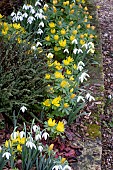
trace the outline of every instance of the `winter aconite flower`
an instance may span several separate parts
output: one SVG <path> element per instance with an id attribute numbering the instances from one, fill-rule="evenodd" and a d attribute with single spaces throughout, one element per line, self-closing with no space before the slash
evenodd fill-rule
<path id="1" fill-rule="evenodd" d="M 64 123 L 59 121 L 57 126 L 56 129 L 56 130 L 60 132 L 64 132 Z"/>
<path id="2" fill-rule="evenodd" d="M 52 105 L 51 104 L 50 99 L 46 99 L 43 103 L 43 105 L 48 106 L 48 107 Z"/>
<path id="3" fill-rule="evenodd" d="M 65 40 L 61 40 L 60 39 L 59 44 L 61 47 L 65 47 L 66 45 L 66 38 Z"/>
<path id="4" fill-rule="evenodd" d="M 50 22 L 49 25 L 50 28 L 54 28 L 55 27 L 55 23 L 54 22 Z"/>
<path id="5" fill-rule="evenodd" d="M 52 118 L 49 118 L 48 122 L 48 126 L 52 127 L 56 125 L 55 120 L 52 120 Z"/>
<path id="6" fill-rule="evenodd" d="M 49 146 L 49 150 L 53 150 L 54 144 L 52 144 Z"/>

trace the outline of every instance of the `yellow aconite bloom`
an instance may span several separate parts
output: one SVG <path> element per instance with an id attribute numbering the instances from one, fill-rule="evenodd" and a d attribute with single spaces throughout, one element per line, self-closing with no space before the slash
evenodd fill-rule
<path id="1" fill-rule="evenodd" d="M 70 41 L 73 41 L 75 38 L 75 36 L 71 35 L 70 37 Z"/>
<path id="2" fill-rule="evenodd" d="M 62 68 L 61 64 L 57 61 L 54 62 L 55 67 L 57 70 L 61 70 Z"/>
<path id="3" fill-rule="evenodd" d="M 72 75 L 69 80 L 73 81 L 74 79 L 74 77 Z"/>
<path id="4" fill-rule="evenodd" d="M 67 81 L 63 80 L 60 85 L 62 88 L 63 88 L 69 85 Z"/>
<path id="5" fill-rule="evenodd" d="M 2 34 L 5 35 L 7 34 L 7 30 L 2 29 Z"/>
<path id="6" fill-rule="evenodd" d="M 19 143 L 17 146 L 17 151 L 22 152 L 22 147 Z"/>
<path id="7" fill-rule="evenodd" d="M 67 60 L 69 63 L 74 61 L 74 59 L 73 58 L 69 56 L 67 59 Z"/>
<path id="8" fill-rule="evenodd" d="M 55 78 L 59 78 L 64 79 L 64 77 L 61 72 L 56 71 L 54 74 L 55 76 Z"/>
<path id="9" fill-rule="evenodd" d="M 61 160 L 61 164 L 65 164 L 64 163 L 66 160 L 67 159 L 63 157 Z"/>
<path id="10" fill-rule="evenodd" d="M 82 0 L 83 5 L 85 2 L 85 0 Z"/>
<path id="11" fill-rule="evenodd" d="M 62 22 L 60 21 L 58 21 L 58 25 L 62 25 Z"/>
<path id="12" fill-rule="evenodd" d="M 57 0 L 53 0 L 53 4 L 55 5 L 59 2 Z"/>
<path id="13" fill-rule="evenodd" d="M 50 22 L 49 24 L 50 28 L 54 28 L 56 24 L 54 22 Z"/>
<path id="14" fill-rule="evenodd" d="M 5 21 L 3 24 L 5 30 L 8 30 L 8 25 Z"/>
<path id="15" fill-rule="evenodd" d="M 26 140 L 26 138 L 24 137 L 20 139 L 20 144 L 23 144 L 21 145 L 25 144 Z"/>
<path id="16" fill-rule="evenodd" d="M 66 33 L 65 29 L 63 29 L 60 31 L 62 35 L 65 35 Z"/>
<path id="17" fill-rule="evenodd" d="M 56 7 L 54 5 L 53 7 L 53 12 L 56 13 L 57 11 Z"/>
<path id="18" fill-rule="evenodd" d="M 84 22 L 87 22 L 89 20 L 85 19 Z"/>
<path id="19" fill-rule="evenodd" d="M 73 14 L 74 12 L 74 10 L 72 10 L 71 9 L 70 14 Z"/>
<path id="20" fill-rule="evenodd" d="M 86 28 L 90 28 L 90 24 L 88 24 L 87 23 Z"/>
<path id="21" fill-rule="evenodd" d="M 74 22 L 72 21 L 70 21 L 69 25 L 72 26 Z"/>
<path id="22" fill-rule="evenodd" d="M 80 38 L 84 38 L 84 35 L 82 34 L 81 33 Z"/>
<path id="23" fill-rule="evenodd" d="M 71 63 L 67 60 L 63 60 L 64 65 L 69 65 Z"/>
<path id="24" fill-rule="evenodd" d="M 92 19 L 92 16 L 90 14 L 88 18 L 91 19 Z"/>
<path id="25" fill-rule="evenodd" d="M 54 144 L 52 144 L 49 146 L 49 150 L 53 150 Z"/>
<path id="26" fill-rule="evenodd" d="M 20 24 L 14 23 L 13 26 L 15 29 L 20 29 L 21 28 Z"/>
<path id="27" fill-rule="evenodd" d="M 52 118 L 49 118 L 48 122 L 48 126 L 52 127 L 56 125 L 55 120 L 52 120 Z"/>
<path id="28" fill-rule="evenodd" d="M 85 41 L 84 40 L 80 40 L 80 44 L 83 45 L 85 44 Z"/>
<path id="29" fill-rule="evenodd" d="M 89 36 L 90 38 L 94 38 L 94 35 L 90 34 Z"/>
<path id="30" fill-rule="evenodd" d="M 82 27 L 79 25 L 78 24 L 77 29 L 80 29 Z"/>
<path id="31" fill-rule="evenodd" d="M 6 148 L 11 147 L 12 147 L 12 144 L 10 140 L 6 140 L 5 145 Z"/>
<path id="32" fill-rule="evenodd" d="M 59 39 L 59 36 L 58 35 L 54 35 L 54 39 L 57 40 Z"/>
<path id="33" fill-rule="evenodd" d="M 94 30 L 95 28 L 95 26 L 91 26 L 91 29 Z"/>
<path id="34" fill-rule="evenodd" d="M 46 74 L 45 77 L 45 79 L 50 79 L 51 75 L 50 77 L 50 74 Z"/>
<path id="35" fill-rule="evenodd" d="M 46 37 L 45 38 L 46 41 L 50 41 L 50 37 L 49 35 Z"/>
<path id="36" fill-rule="evenodd" d="M 0 19 L 3 18 L 3 17 L 0 13 Z"/>
<path id="37" fill-rule="evenodd" d="M 51 29 L 50 31 L 53 35 L 56 31 L 55 29 Z"/>
<path id="38" fill-rule="evenodd" d="M 74 34 L 77 34 L 77 30 L 73 30 L 72 33 L 72 34 L 76 35 Z"/>
<path id="39" fill-rule="evenodd" d="M 60 132 L 64 132 L 64 123 L 59 121 L 57 126 L 56 129 L 56 130 Z"/>
<path id="40" fill-rule="evenodd" d="M 61 49 L 59 47 L 55 46 L 54 49 L 54 51 L 59 51 Z"/>
<path id="41" fill-rule="evenodd" d="M 73 73 L 69 70 L 66 70 L 66 74 L 70 75 L 71 74 Z"/>
<path id="42" fill-rule="evenodd" d="M 89 9 L 86 7 L 83 9 L 86 11 Z"/>
<path id="43" fill-rule="evenodd" d="M 73 66 L 74 69 L 77 69 L 77 65 L 75 63 Z"/>
<path id="44" fill-rule="evenodd" d="M 48 53 L 47 57 L 48 59 L 52 59 L 54 55 L 52 53 Z"/>
<path id="45" fill-rule="evenodd" d="M 72 89 L 74 88 L 70 89 L 71 94 L 72 93 L 74 89 Z"/>
<path id="46" fill-rule="evenodd" d="M 49 106 L 47 107 L 51 106 L 51 104 L 50 99 L 46 99 L 43 103 L 44 106 Z"/>
<path id="47" fill-rule="evenodd" d="M 65 40 L 61 40 L 60 39 L 59 44 L 61 47 L 65 47 L 66 45 L 66 38 Z"/>
<path id="48" fill-rule="evenodd" d="M 68 103 L 64 103 L 64 108 L 68 108 L 69 106 L 69 104 Z"/>
<path id="49" fill-rule="evenodd" d="M 73 94 L 69 97 L 72 99 L 76 97 L 75 96 L 77 95 Z"/>
<path id="50" fill-rule="evenodd" d="M 55 106 L 59 107 L 60 106 L 59 102 L 61 101 L 61 97 L 59 97 L 61 96 L 57 97 L 52 100 L 52 104 Z"/>

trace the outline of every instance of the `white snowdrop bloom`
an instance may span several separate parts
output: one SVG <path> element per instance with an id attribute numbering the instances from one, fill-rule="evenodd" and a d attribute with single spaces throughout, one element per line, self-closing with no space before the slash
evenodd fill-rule
<path id="1" fill-rule="evenodd" d="M 29 15 L 25 12 L 22 16 L 25 18 L 29 17 L 27 16 Z"/>
<path id="2" fill-rule="evenodd" d="M 16 21 L 16 23 L 18 19 L 16 15 L 12 18 L 13 23 L 14 22 Z"/>
<path id="3" fill-rule="evenodd" d="M 41 5 L 42 4 L 38 1 L 36 1 L 35 6 L 39 5 L 40 7 Z"/>
<path id="4" fill-rule="evenodd" d="M 83 66 L 85 66 L 85 64 L 81 61 L 78 63 L 77 70 L 82 71 L 83 70 Z"/>
<path id="5" fill-rule="evenodd" d="M 36 46 L 32 46 L 31 49 L 35 51 L 36 50 Z"/>
<path id="6" fill-rule="evenodd" d="M 89 41 L 88 46 L 94 48 L 94 43 L 90 42 Z"/>
<path id="7" fill-rule="evenodd" d="M 66 53 L 65 52 L 69 54 L 69 50 L 67 49 L 66 49 L 62 52 Z"/>
<path id="8" fill-rule="evenodd" d="M 92 48 L 91 48 L 87 51 L 87 55 L 89 52 L 94 53 L 96 51 Z"/>
<path id="9" fill-rule="evenodd" d="M 16 15 L 16 13 L 12 12 L 11 15 L 12 17 Z"/>
<path id="10" fill-rule="evenodd" d="M 38 42 L 36 43 L 36 47 L 41 46 L 42 46 L 42 43 Z"/>
<path id="11" fill-rule="evenodd" d="M 33 148 L 37 149 L 36 148 L 36 145 L 31 141 L 27 141 L 26 144 L 27 147 L 32 149 Z"/>
<path id="12" fill-rule="evenodd" d="M 18 133 L 17 132 L 13 132 L 11 135 L 11 139 L 16 139 L 18 135 Z"/>
<path id="13" fill-rule="evenodd" d="M 42 135 L 42 139 L 43 137 L 46 141 L 47 139 L 49 136 L 50 135 L 46 132 L 45 131 Z"/>
<path id="14" fill-rule="evenodd" d="M 23 131 L 21 131 L 20 134 L 20 138 L 22 138 L 26 136 L 25 132 Z"/>
<path id="15" fill-rule="evenodd" d="M 37 13 L 36 12 L 35 17 L 37 17 L 37 19 L 43 19 L 44 17 L 45 16 L 41 13 Z"/>
<path id="16" fill-rule="evenodd" d="M 31 8 L 30 13 L 34 14 L 35 13 L 35 9 L 33 8 Z"/>
<path id="17" fill-rule="evenodd" d="M 81 60 L 78 64 L 78 66 L 85 66 L 85 65 Z"/>
<path id="18" fill-rule="evenodd" d="M 77 101 L 77 102 L 81 101 L 85 102 L 85 100 L 83 96 L 78 96 Z"/>
<path id="19" fill-rule="evenodd" d="M 72 170 L 72 169 L 69 165 L 65 165 L 63 169 L 64 170 Z"/>
<path id="20" fill-rule="evenodd" d="M 35 138 L 36 141 L 41 140 L 41 134 L 37 134 L 36 133 Z"/>
<path id="21" fill-rule="evenodd" d="M 5 152 L 2 156 L 2 157 L 6 157 L 8 160 L 11 155 L 9 152 L 8 152 Z"/>
<path id="22" fill-rule="evenodd" d="M 40 35 L 44 32 L 39 28 L 37 32 L 37 34 L 41 34 Z"/>
<path id="23" fill-rule="evenodd" d="M 41 145 L 39 147 L 38 145 L 38 149 L 41 153 L 43 149 L 43 147 Z"/>
<path id="24" fill-rule="evenodd" d="M 40 130 L 40 127 L 36 125 L 34 125 L 33 128 L 34 132 L 37 132 L 35 131 Z"/>
<path id="25" fill-rule="evenodd" d="M 112 99 L 112 95 L 108 95 L 108 98 L 111 99 Z"/>
<path id="26" fill-rule="evenodd" d="M 56 165 L 51 169 L 54 170 L 62 170 L 62 166 L 60 165 Z"/>
<path id="27" fill-rule="evenodd" d="M 85 72 L 83 72 L 79 78 L 79 79 L 81 82 L 82 84 L 84 80 L 87 80 L 86 76 L 87 77 L 91 77 Z"/>
<path id="28" fill-rule="evenodd" d="M 77 40 L 75 38 L 72 42 L 72 44 L 78 44 Z"/>
<path id="29" fill-rule="evenodd" d="M 43 10 L 41 9 L 38 10 L 40 11 L 38 12 L 43 13 Z"/>
<path id="30" fill-rule="evenodd" d="M 30 9 L 29 8 L 29 6 L 25 4 L 24 4 L 22 8 L 26 10 Z"/>
<path id="31" fill-rule="evenodd" d="M 88 102 L 95 101 L 95 98 L 88 93 L 86 95 L 86 99 L 90 101 Z"/>
<path id="32" fill-rule="evenodd" d="M 17 13 L 17 16 L 22 16 L 22 14 L 19 10 Z"/>
<path id="33" fill-rule="evenodd" d="M 77 54 L 78 49 L 76 47 L 73 51 L 74 54 Z"/>
<path id="34" fill-rule="evenodd" d="M 39 24 L 39 27 L 44 27 L 44 22 L 42 20 Z"/>
<path id="35" fill-rule="evenodd" d="M 32 16 L 29 16 L 27 20 L 27 23 L 32 24 L 33 20 L 34 20 L 36 19 Z"/>
<path id="36" fill-rule="evenodd" d="M 88 44 L 87 43 L 81 46 L 83 47 L 81 48 L 86 47 L 84 48 L 88 49 Z"/>
<path id="37" fill-rule="evenodd" d="M 79 53 L 83 53 L 84 52 L 80 49 L 77 50 L 78 55 Z"/>
<path id="38" fill-rule="evenodd" d="M 23 113 L 28 109 L 24 106 L 23 105 L 20 109 Z"/>
<path id="39" fill-rule="evenodd" d="M 17 20 L 23 21 L 23 16 L 17 16 Z"/>
<path id="40" fill-rule="evenodd" d="M 44 8 L 48 8 L 49 7 L 46 3 L 44 6 Z"/>
<path id="41" fill-rule="evenodd" d="M 83 66 L 79 65 L 81 66 L 77 66 L 77 70 L 82 71 L 83 70 Z"/>

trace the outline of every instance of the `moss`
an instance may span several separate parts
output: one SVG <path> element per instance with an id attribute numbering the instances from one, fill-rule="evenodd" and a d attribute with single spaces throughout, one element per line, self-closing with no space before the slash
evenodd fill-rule
<path id="1" fill-rule="evenodd" d="M 94 124 L 90 124 L 92 125 L 88 125 L 87 130 L 87 132 L 91 138 L 94 138 L 99 137 L 100 139 L 101 135 L 101 130 L 100 132 L 101 128 L 100 130 L 100 125 Z"/>

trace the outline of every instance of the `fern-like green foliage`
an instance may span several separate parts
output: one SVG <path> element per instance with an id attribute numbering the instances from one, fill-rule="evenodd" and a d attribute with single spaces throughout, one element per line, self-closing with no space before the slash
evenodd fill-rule
<path id="1" fill-rule="evenodd" d="M 24 105 L 28 107 L 29 112 L 35 113 L 39 113 L 41 110 L 41 103 L 43 99 L 45 86 L 46 85 L 44 82 L 44 78 L 43 78 L 46 72 L 46 65 L 44 53 L 36 54 L 36 52 L 32 51 L 30 45 L 26 45 L 29 43 L 18 44 L 15 40 L 9 40 L 9 42 L 5 42 L 1 41 L 2 42 L 0 45 L 1 46 L 0 51 L 0 103 L 0 111 L 3 115 L 3 116 L 7 115 L 11 118 L 13 116 L 12 114 L 14 110 L 15 110 L 17 114 L 20 108 L 20 107 Z M 25 118 L 28 116 L 26 114 Z"/>

